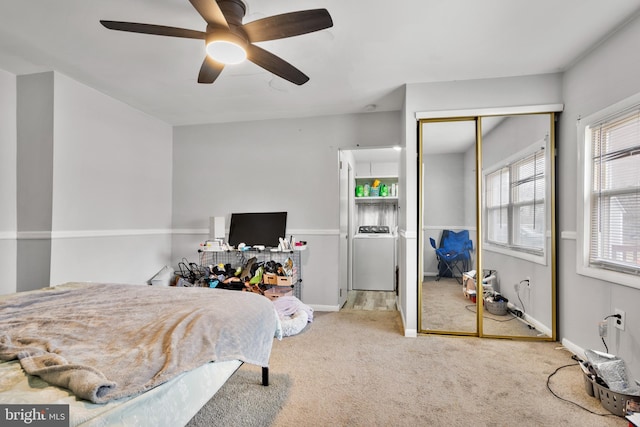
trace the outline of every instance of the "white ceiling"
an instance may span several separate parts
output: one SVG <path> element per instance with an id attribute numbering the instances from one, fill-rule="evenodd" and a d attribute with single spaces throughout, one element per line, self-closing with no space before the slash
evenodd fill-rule
<path id="1" fill-rule="evenodd" d="M 283 40 L 260 43 L 262 47 L 284 58 L 309 76 L 311 81 L 299 87 L 272 75 L 250 62 L 227 68 L 213 85 L 201 85 L 195 81 L 205 53 L 203 41 L 110 31 L 98 24 L 100 19 L 150 23 L 205 31 L 206 24 L 187 0 L 2 0 L 0 7 L 0 68 L 16 75 L 55 70 L 173 125 L 399 110 L 403 101 L 403 85 L 407 83 L 460 80 L 558 72 L 564 70 L 595 45 L 640 12 L 640 0 L 397 0 L 393 2 L 373 0 L 247 0 L 246 22 L 271 15 L 305 9 L 326 8 L 332 16 L 335 25 L 327 30 Z"/>
<path id="2" fill-rule="evenodd" d="M 476 126 L 475 121 L 471 120 L 466 121 L 452 121 L 432 122 L 422 123 L 423 154 L 465 153 L 476 141 Z M 481 126 L 483 137 L 493 130 L 501 121 L 505 119 L 505 116 L 497 116 L 493 117 L 481 117 Z"/>

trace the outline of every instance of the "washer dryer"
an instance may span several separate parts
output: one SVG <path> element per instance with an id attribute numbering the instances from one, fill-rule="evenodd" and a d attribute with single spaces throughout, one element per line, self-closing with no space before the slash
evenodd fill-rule
<path id="1" fill-rule="evenodd" d="M 395 291 L 396 241 L 396 236 L 391 233 L 388 226 L 360 226 L 357 233 L 353 239 L 353 258 L 354 262 L 353 271 L 353 290 Z"/>

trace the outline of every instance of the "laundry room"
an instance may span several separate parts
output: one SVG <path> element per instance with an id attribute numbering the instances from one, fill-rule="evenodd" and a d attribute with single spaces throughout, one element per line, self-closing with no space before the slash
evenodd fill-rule
<path id="1" fill-rule="evenodd" d="M 398 196 L 399 192 L 398 175 L 400 153 L 399 146 L 382 148 L 350 150 L 343 153 L 343 161 L 348 162 L 348 198 L 341 208 L 341 217 L 346 219 L 346 238 L 348 249 L 347 278 L 349 291 L 384 291 L 397 294 L 397 237 L 398 215 Z"/>

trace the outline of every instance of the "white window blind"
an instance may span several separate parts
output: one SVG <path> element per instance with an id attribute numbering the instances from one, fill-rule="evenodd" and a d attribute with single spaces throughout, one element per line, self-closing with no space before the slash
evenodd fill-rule
<path id="1" fill-rule="evenodd" d="M 509 242 L 509 199 L 509 168 L 505 167 L 487 175 L 485 187 L 486 196 L 487 236 L 488 241 L 494 243 L 507 245 Z"/>
<path id="2" fill-rule="evenodd" d="M 545 242 L 545 159 L 544 150 L 539 150 L 513 162 L 502 168 L 486 175 L 485 182 L 486 217 L 486 239 L 490 243 L 536 254 L 543 254 Z"/>
<path id="3" fill-rule="evenodd" d="M 608 118 L 590 127 L 592 160 L 591 181 L 589 265 L 633 274 L 640 275 L 640 108 L 637 106 L 632 109 Z"/>
<path id="4" fill-rule="evenodd" d="M 545 160 L 544 151 L 541 150 L 528 157 L 517 162 L 512 167 L 514 175 L 512 190 L 514 208 L 512 231 L 514 245 L 535 250 L 542 250 L 544 246 L 545 233 L 544 229 L 545 209 Z"/>

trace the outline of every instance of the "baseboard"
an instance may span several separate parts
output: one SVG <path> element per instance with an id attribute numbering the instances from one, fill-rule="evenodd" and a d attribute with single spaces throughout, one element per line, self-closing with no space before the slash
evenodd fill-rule
<path id="1" fill-rule="evenodd" d="M 579 346 L 567 339 L 562 339 L 561 343 L 564 347 L 575 355 L 581 358 L 582 359 L 586 359 L 584 352 L 585 350 Z"/>
<path id="2" fill-rule="evenodd" d="M 527 313 L 524 313 L 524 317 L 520 320 L 527 324 L 528 324 L 547 336 L 550 337 L 552 336 L 552 332 L 550 328 L 543 324 L 538 321 Z M 512 310 L 516 309 L 522 312 L 522 309 L 509 301 L 507 304 L 508 308 Z"/>
<path id="3" fill-rule="evenodd" d="M 399 304 L 398 297 L 396 297 L 396 307 L 400 314 L 405 337 L 409 337 L 414 338 L 418 336 L 417 331 L 417 329 L 409 328 L 406 327 L 405 318 L 402 308 L 403 307 Z"/>
<path id="4" fill-rule="evenodd" d="M 336 312 L 340 310 L 340 306 L 335 305 L 309 305 L 314 311 L 325 312 Z"/>
<path id="5" fill-rule="evenodd" d="M 404 336 L 407 337 L 411 338 L 415 338 L 418 336 L 417 331 L 416 329 L 406 329 L 405 327 L 404 332 Z"/>
<path id="6" fill-rule="evenodd" d="M 524 321 L 525 320 L 539 331 L 545 334 L 546 336 L 551 337 L 552 333 L 551 329 L 541 323 L 534 318 L 529 315 L 525 313 L 524 317 Z"/>

